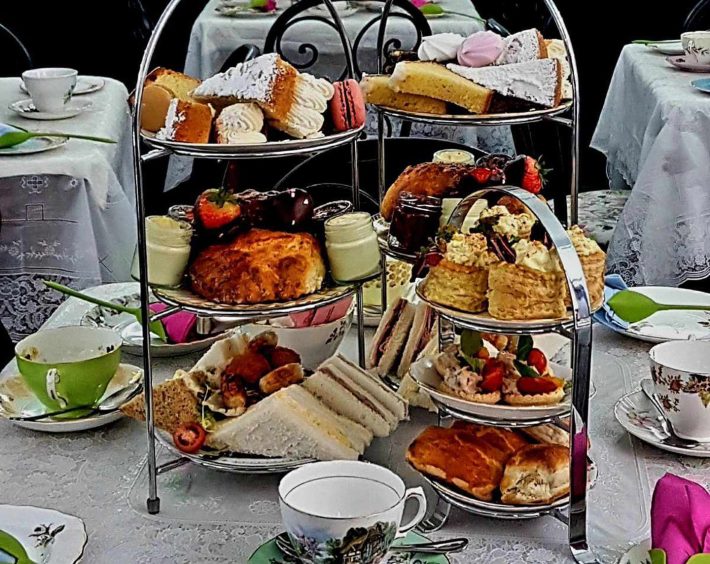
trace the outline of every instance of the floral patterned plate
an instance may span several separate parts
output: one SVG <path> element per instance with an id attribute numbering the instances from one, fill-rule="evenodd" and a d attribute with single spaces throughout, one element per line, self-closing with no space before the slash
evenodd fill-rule
<path id="1" fill-rule="evenodd" d="M 658 419 L 659 415 L 655 408 L 641 390 L 636 390 L 623 396 L 616 404 L 614 408 L 614 413 L 617 420 L 627 432 L 641 440 L 650 444 L 660 449 L 683 455 L 706 458 L 710 458 L 710 443 L 702 443 L 697 447 L 692 449 L 673 446 L 661 442 L 667 436 L 662 429 Z"/>
<path id="2" fill-rule="evenodd" d="M 284 555 L 276 546 L 276 539 L 273 538 L 258 548 L 252 555 L 248 561 L 248 564 L 298 564 L 297 561 Z M 389 555 L 387 559 L 381 564 L 449 564 L 449 559 L 443 555 L 429 555 L 417 553 L 399 553 Z M 428 542 L 429 539 L 415 532 L 409 532 L 405 538 L 396 540 L 394 544 Z"/>
<path id="3" fill-rule="evenodd" d="M 0 505 L 0 562 L 30 562 L 38 564 L 75 564 L 81 560 L 88 539 L 83 521 L 76 517 L 53 510 L 29 506 Z"/>

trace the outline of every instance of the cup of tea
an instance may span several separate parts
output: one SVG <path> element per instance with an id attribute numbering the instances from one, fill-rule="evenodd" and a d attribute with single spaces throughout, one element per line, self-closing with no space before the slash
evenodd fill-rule
<path id="1" fill-rule="evenodd" d="M 332 461 L 309 464 L 291 472 L 282 479 L 279 486 L 279 497 L 282 519 L 291 542 L 301 561 L 307 564 L 322 564 L 326 562 L 357 562 L 361 564 L 376 564 L 383 561 L 394 540 L 404 536 L 421 522 L 426 513 L 426 498 L 421 487 L 407 489 L 402 479 L 386 468 L 371 463 L 354 461 Z M 415 516 L 406 523 L 402 524 L 405 505 L 409 499 L 416 499 L 417 509 Z"/>
<path id="2" fill-rule="evenodd" d="M 651 369 L 655 392 L 663 408 L 664 413 L 673 426 L 675 431 L 681 438 L 703 442 L 710 442 L 710 341 L 670 341 L 654 346 L 650 351 Z"/>
<path id="3" fill-rule="evenodd" d="M 686 58 L 690 62 L 705 65 L 710 64 L 710 31 L 694 31 L 681 34 L 682 45 Z"/>
<path id="4" fill-rule="evenodd" d="M 67 68 L 38 68 L 23 72 L 22 79 L 36 109 L 42 112 L 60 112 L 70 100 L 77 82 L 78 70 Z"/>

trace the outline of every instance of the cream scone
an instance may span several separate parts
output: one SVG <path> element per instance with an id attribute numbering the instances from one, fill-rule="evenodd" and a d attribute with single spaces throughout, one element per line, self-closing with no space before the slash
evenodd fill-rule
<path id="1" fill-rule="evenodd" d="M 425 297 L 433 302 L 467 312 L 480 312 L 486 310 L 486 298 L 488 287 L 488 274 L 490 266 L 499 261 L 498 257 L 489 251 L 486 237 L 479 233 L 466 234 L 456 233 L 447 244 L 443 260 L 437 265 L 431 268 L 422 288 Z"/>
<path id="2" fill-rule="evenodd" d="M 578 255 L 583 269 L 591 302 L 592 308 L 596 309 L 602 304 L 604 296 L 604 276 L 606 259 L 606 255 L 594 240 L 586 236 L 582 229 L 578 226 L 573 226 L 567 232 Z M 571 300 L 569 294 L 569 289 L 565 287 L 566 292 L 565 301 L 566 305 L 571 305 Z"/>
<path id="3" fill-rule="evenodd" d="M 253 144 L 266 142 L 267 138 L 262 132 L 264 121 L 264 116 L 262 111 L 256 103 L 239 103 L 228 106 L 221 111 L 215 122 L 217 142 L 221 144 Z"/>
<path id="4" fill-rule="evenodd" d="M 529 239 L 533 225 L 536 223 L 536 219 L 529 213 L 524 213 L 512 214 L 505 205 L 497 205 L 492 207 L 482 210 L 479 217 L 479 222 L 490 222 L 495 233 L 505 236 L 509 239 Z"/>
<path id="5" fill-rule="evenodd" d="M 489 274 L 488 311 L 494 318 L 507 320 L 520 319 L 543 319 L 563 317 L 567 311 L 564 302 L 565 279 L 557 253 L 554 249 L 547 249 L 541 242 L 522 239 L 512 246 L 516 256 L 515 263 L 501 262 L 491 265 Z"/>
<path id="6" fill-rule="evenodd" d="M 334 91 L 333 85 L 325 79 L 320 79 L 306 73 L 300 73 L 296 80 L 293 102 L 290 109 L 284 119 L 269 120 L 269 124 L 273 127 L 282 131 L 295 138 L 310 138 L 322 136 L 322 129 L 324 122 L 324 113 L 328 107 L 328 101 L 333 97 Z"/>

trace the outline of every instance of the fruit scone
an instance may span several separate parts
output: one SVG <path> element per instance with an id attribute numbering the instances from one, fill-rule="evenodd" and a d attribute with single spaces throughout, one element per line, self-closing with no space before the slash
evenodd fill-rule
<path id="1" fill-rule="evenodd" d="M 539 349 L 533 347 L 532 336 L 521 336 L 515 352 L 500 352 L 498 358 L 504 367 L 504 374 L 502 386 L 502 394 L 504 402 L 511 405 L 528 406 L 553 405 L 558 403 L 565 397 L 564 381 L 554 375 L 545 354 Z"/>
<path id="2" fill-rule="evenodd" d="M 499 262 L 491 265 L 489 274 L 488 311 L 494 318 L 507 320 L 544 319 L 552 319 L 562 317 L 566 314 L 566 307 L 564 303 L 565 291 L 565 277 L 556 250 L 547 248 L 542 242 L 522 239 L 511 246 L 515 256 L 514 262 Z"/>
<path id="3" fill-rule="evenodd" d="M 422 286 L 422 291 L 425 297 L 433 302 L 467 312 L 478 312 L 485 311 L 488 286 L 489 268 L 500 260 L 497 256 L 489 251 L 486 237 L 480 233 L 465 234 L 456 232 L 447 243 L 443 258 L 437 265 L 432 267 Z"/>
<path id="4" fill-rule="evenodd" d="M 577 253 L 582 266 L 591 302 L 592 308 L 596 309 L 602 304 L 604 296 L 604 277 L 606 258 L 606 254 L 593 239 L 589 238 L 579 226 L 573 226 L 567 232 Z M 566 292 L 565 303 L 570 306 L 571 302 L 569 294 L 569 290 L 566 286 Z"/>

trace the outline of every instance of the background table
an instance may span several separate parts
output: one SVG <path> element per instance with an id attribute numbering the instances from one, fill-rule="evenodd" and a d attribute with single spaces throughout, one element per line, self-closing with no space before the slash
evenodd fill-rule
<path id="1" fill-rule="evenodd" d="M 668 285 L 676 286 L 690 279 L 702 279 L 710 274 L 710 97 L 693 89 L 689 82 L 707 75 L 679 71 L 666 62 L 665 57 L 644 46 L 630 45 L 623 48 L 591 146 L 606 154 L 612 187 L 627 185 L 633 189 L 615 230 L 609 249 L 608 266 L 611 271 L 619 273 L 631 284 Z"/>
<path id="2" fill-rule="evenodd" d="M 260 544 L 281 530 L 275 493 L 278 477 L 233 475 L 187 465 L 159 477 L 162 513 L 150 517 L 145 510 L 146 488 L 144 464 L 145 428 L 134 421 L 122 420 L 110 426 L 79 434 L 51 435 L 22 430 L 0 420 L 0 480 L 5 486 L 0 491 L 0 503 L 29 504 L 53 508 L 80 516 L 86 522 L 89 538 L 85 560 L 94 564 L 139 563 L 243 563 Z M 590 492 L 592 543 L 603 555 L 603 561 L 613 563 L 629 543 L 648 536 L 651 487 L 667 470 L 710 486 L 710 461 L 671 455 L 631 439 L 615 420 L 611 409 L 617 398 L 648 375 L 647 352 L 649 345 L 622 337 L 595 326 L 593 372 L 598 394 L 592 399 L 592 454 L 599 468 L 598 485 Z M 572 561 L 566 546 L 566 528 L 549 516 L 529 522 L 507 522 L 478 518 L 453 510 L 449 525 L 433 537 L 466 536 L 472 542 L 465 553 L 451 556 L 452 563 L 485 562 L 489 564 L 529 563 L 559 564 Z M 425 424 L 435 424 L 435 417 L 418 409 L 412 412 L 412 421 L 401 426 L 392 440 L 376 440 L 367 458 L 384 459 L 411 485 L 418 480 L 403 460 L 403 449 Z M 75 324 L 89 306 L 72 298 L 50 319 L 49 326 Z M 177 367 L 190 367 L 194 356 L 156 361 L 157 379 L 169 377 Z M 134 285 L 108 285 L 95 293 L 105 298 L 134 291 Z M 353 357 L 355 336 L 348 336 L 342 350 Z M 138 358 L 126 357 L 124 361 L 140 364 Z M 1 374 L 6 375 L 15 368 L 11 363 Z"/>
<path id="3" fill-rule="evenodd" d="M 79 289 L 105 282 L 129 280 L 130 265 L 135 245 L 134 191 L 127 91 L 121 83 L 108 78 L 103 89 L 95 93 L 77 97 L 78 102 L 91 101 L 94 110 L 69 119 L 56 121 L 33 121 L 22 118 L 7 108 L 11 102 L 29 97 L 19 89 L 20 79 L 0 77 L 0 122 L 15 124 L 33 131 L 54 131 L 101 136 L 116 140 L 117 144 L 104 144 L 74 139 L 58 149 L 33 155 L 0 157 L 0 208 L 2 215 L 0 238 L 0 318 L 15 340 L 37 330 L 61 300 L 58 293 L 47 291 L 40 279 L 50 278 Z"/>

